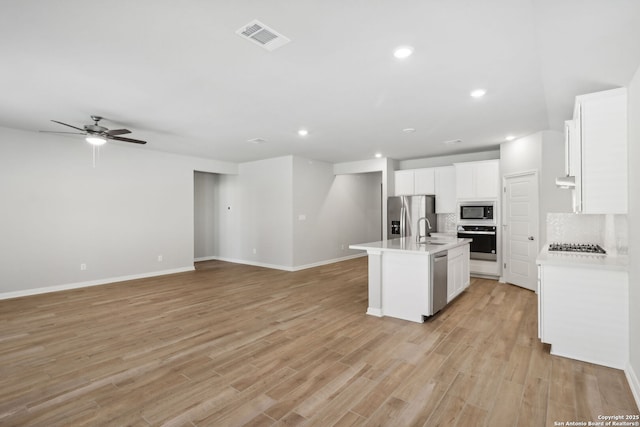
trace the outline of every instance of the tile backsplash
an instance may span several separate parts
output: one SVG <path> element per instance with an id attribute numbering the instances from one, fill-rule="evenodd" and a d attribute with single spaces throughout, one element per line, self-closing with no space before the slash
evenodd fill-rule
<path id="1" fill-rule="evenodd" d="M 590 243 L 602 245 L 608 254 L 626 254 L 628 249 L 628 224 L 626 215 L 605 215 L 581 214 L 559 213 L 547 213 L 547 243 L 557 242 L 562 243 Z"/>
<path id="2" fill-rule="evenodd" d="M 457 213 L 451 213 L 449 214 L 437 214 L 437 224 L 438 232 L 444 232 L 453 233 L 457 232 Z"/>

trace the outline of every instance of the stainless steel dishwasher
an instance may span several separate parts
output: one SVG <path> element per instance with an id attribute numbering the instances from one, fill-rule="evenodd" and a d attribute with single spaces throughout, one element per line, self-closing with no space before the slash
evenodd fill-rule
<path id="1" fill-rule="evenodd" d="M 429 315 L 433 315 L 442 309 L 447 303 L 448 285 L 447 287 L 448 271 L 448 251 L 431 254 L 431 285 L 429 291 L 430 303 L 429 301 L 430 311 Z"/>

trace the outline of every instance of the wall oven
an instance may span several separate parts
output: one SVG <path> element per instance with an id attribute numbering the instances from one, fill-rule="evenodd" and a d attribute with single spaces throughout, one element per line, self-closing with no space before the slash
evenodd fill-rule
<path id="1" fill-rule="evenodd" d="M 495 224 L 495 220 L 494 211 L 495 203 L 491 202 L 462 202 L 459 206 L 459 222 L 471 224 L 474 223 L 488 223 Z"/>
<path id="2" fill-rule="evenodd" d="M 497 241 L 496 226 L 478 225 L 459 225 L 457 231 L 458 238 L 468 238 L 472 239 L 470 246 L 470 258 L 476 260 L 497 261 L 497 252 L 496 254 Z"/>

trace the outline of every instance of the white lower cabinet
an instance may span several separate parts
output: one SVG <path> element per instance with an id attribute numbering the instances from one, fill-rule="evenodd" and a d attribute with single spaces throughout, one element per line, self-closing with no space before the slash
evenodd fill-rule
<path id="1" fill-rule="evenodd" d="M 469 244 L 449 250 L 448 254 L 447 279 L 447 286 L 448 290 L 447 297 L 447 302 L 451 301 L 468 287 L 470 282 L 469 259 Z"/>
<path id="2" fill-rule="evenodd" d="M 552 354 L 624 370 L 628 353 L 628 277 L 626 271 L 593 268 L 571 267 L 544 264 L 539 266 L 538 302 L 539 324 L 538 331 L 541 341 L 550 344 Z"/>

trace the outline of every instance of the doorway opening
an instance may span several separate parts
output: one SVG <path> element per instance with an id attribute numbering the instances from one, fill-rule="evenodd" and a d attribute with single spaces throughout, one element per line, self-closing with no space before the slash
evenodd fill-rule
<path id="1" fill-rule="evenodd" d="M 219 174 L 194 171 L 194 262 L 204 261 L 217 259 L 219 252 L 219 236 L 218 232 L 220 220 L 218 213 L 219 201 L 220 196 L 219 191 Z"/>

